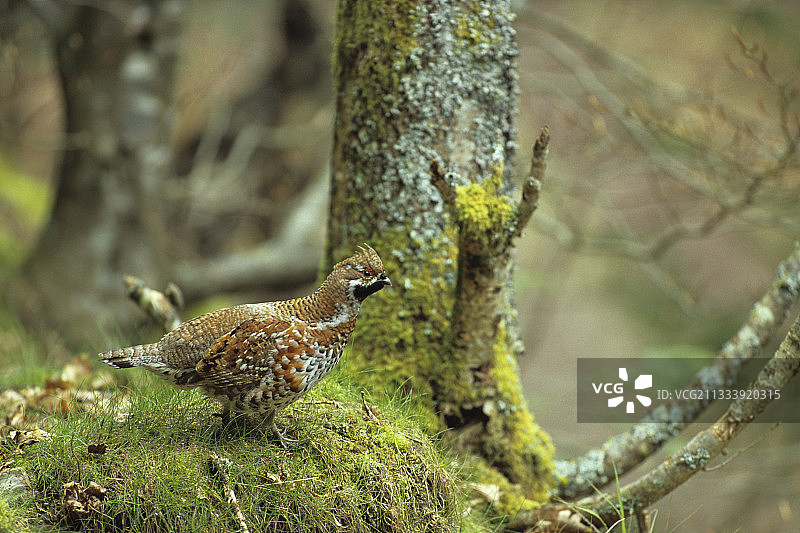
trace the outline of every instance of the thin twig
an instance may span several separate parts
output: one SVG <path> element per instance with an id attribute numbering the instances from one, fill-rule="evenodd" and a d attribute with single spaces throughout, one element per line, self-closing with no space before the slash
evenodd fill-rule
<path id="1" fill-rule="evenodd" d="M 651 517 L 649 511 L 643 510 L 636 514 L 638 529 L 641 533 L 642 532 L 646 533 L 651 531 Z"/>
<path id="2" fill-rule="evenodd" d="M 733 454 L 729 456 L 723 461 L 718 464 L 709 467 L 709 466 L 704 467 L 704 472 L 710 472 L 716 470 L 725 466 L 739 456 L 758 445 L 762 441 L 773 431 L 780 425 L 780 422 L 776 422 L 771 428 L 745 447 L 738 450 Z"/>
<path id="3" fill-rule="evenodd" d="M 332 399 L 327 399 L 325 400 L 305 400 L 297 403 L 301 405 L 332 405 L 336 409 L 341 410 L 345 409 L 342 403 L 336 400 Z"/>
<path id="4" fill-rule="evenodd" d="M 365 419 L 379 424 L 380 420 L 375 412 L 375 407 L 368 405 L 366 399 L 365 392 L 362 388 L 361 392 L 362 402 L 362 408 L 364 413 Z"/>
<path id="5" fill-rule="evenodd" d="M 549 127 L 546 124 L 542 129 L 540 134 L 533 146 L 530 173 L 523 186 L 522 196 L 519 204 L 517 208 L 517 220 L 515 232 L 517 236 L 520 235 L 538 205 L 539 196 L 546 169 L 546 162 L 548 153 L 550 137 Z"/>
<path id="6" fill-rule="evenodd" d="M 126 286 L 128 295 L 141 309 L 159 325 L 165 333 L 176 328 L 182 322 L 177 310 L 183 306 L 183 296 L 177 285 L 171 282 L 163 292 L 148 287 L 143 280 L 131 275 L 125 277 L 124 282 Z"/>
<path id="7" fill-rule="evenodd" d="M 219 475 L 223 483 L 223 487 L 228 501 L 233 507 L 236 518 L 243 533 L 250 533 L 244 516 L 239 505 L 230 480 L 229 472 L 231 461 L 212 452 L 210 456 L 210 460 L 214 468 Z"/>

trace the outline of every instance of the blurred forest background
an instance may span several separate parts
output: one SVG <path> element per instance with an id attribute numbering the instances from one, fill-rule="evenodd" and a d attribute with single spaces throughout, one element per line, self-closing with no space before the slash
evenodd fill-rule
<path id="1" fill-rule="evenodd" d="M 619 426 L 576 424 L 574 412 L 576 357 L 695 357 L 713 355 L 739 326 L 800 233 L 800 171 L 791 136 L 797 137 L 800 4 L 728 1 L 704 2 L 518 2 L 519 82 L 519 144 L 529 147 L 543 123 L 551 126 L 549 166 L 540 207 L 517 247 L 516 295 L 526 352 L 520 363 L 525 392 L 538 423 L 552 435 L 560 459 L 576 456 L 622 430 Z M 148 229 L 163 235 L 173 271 L 126 269 L 157 288 L 174 279 L 185 290 L 190 309 L 185 316 L 229 304 L 298 295 L 313 287 L 323 250 L 333 115 L 330 70 L 335 3 L 328 0 L 223 2 L 204 0 L 185 5 L 174 86 L 174 122 L 169 141 L 176 155 L 163 202 L 169 205 L 162 227 Z M 57 194 L 57 171 L 65 155 L 83 140 L 64 133 L 64 106 L 46 13 L 37 13 L 33 3 L 0 1 L 0 275 L 5 288 L 0 333 L 0 350 L 16 351 L 32 338 L 18 326 L 18 319 L 45 327 L 35 334 L 53 364 L 68 359 L 78 346 L 92 352 L 109 347 L 109 336 L 144 342 L 155 336 L 125 297 L 118 272 L 85 304 L 97 327 L 87 339 L 67 332 L 72 309 L 25 303 L 39 287 L 26 270 L 49 253 L 37 246 Z M 735 442 L 739 449 L 760 438 L 757 445 L 719 470 L 698 475 L 659 505 L 657 524 L 685 522 L 680 531 L 790 531 L 800 518 L 800 432 L 795 425 L 754 424 Z M 678 439 L 643 466 L 655 464 L 686 441 Z M 517 160 L 517 176 L 524 176 L 529 164 L 527 147 Z M 89 274 L 78 269 L 67 278 Z"/>

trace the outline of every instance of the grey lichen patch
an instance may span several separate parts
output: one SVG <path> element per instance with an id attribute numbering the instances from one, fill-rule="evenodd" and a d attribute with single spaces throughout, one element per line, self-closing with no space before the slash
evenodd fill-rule
<path id="1" fill-rule="evenodd" d="M 365 205 L 379 206 L 380 216 L 374 218 L 377 225 L 409 222 L 395 219 L 396 207 L 406 202 L 422 205 L 417 212 L 420 220 L 411 220 L 411 228 L 430 227 L 443 214 L 438 197 L 428 183 L 428 167 L 432 159 L 440 159 L 449 169 L 456 162 L 455 170 L 466 176 L 483 176 L 497 161 L 496 147 L 500 147 L 502 164 L 507 168 L 515 149 L 513 119 L 516 102 L 516 83 L 514 61 L 517 53 L 509 21 L 511 14 L 508 3 L 473 2 L 462 5 L 432 5 L 409 2 L 346 2 L 340 2 L 334 61 L 334 73 L 338 113 L 335 134 L 334 171 L 342 173 L 341 188 L 333 191 L 335 202 L 357 212 Z M 469 28 L 470 36 L 458 35 L 459 19 L 463 28 Z M 374 187 L 376 173 L 386 186 Z M 417 197 L 420 190 L 428 192 L 421 198 Z M 479 22 L 487 18 L 493 22 Z"/>
<path id="2" fill-rule="evenodd" d="M 449 30 L 441 36 L 441 45 L 444 50 L 458 51 L 447 56 L 447 60 L 455 64 L 458 76 L 444 79 L 450 92 L 457 95 L 467 93 L 469 97 L 453 101 L 455 117 L 469 117 L 469 123 L 460 119 L 449 140 L 449 153 L 455 156 L 453 161 L 445 161 L 446 166 L 466 176 L 486 176 L 488 170 L 497 162 L 495 148 L 499 147 L 502 154 L 502 162 L 507 166 L 516 151 L 515 132 L 513 117 L 516 108 L 517 82 L 514 60 L 518 54 L 514 39 L 514 31 L 509 22 L 514 18 L 508 2 L 476 2 L 455 3 L 448 22 Z M 468 159 L 459 153 L 467 146 L 477 146 Z M 462 160 L 469 160 L 469 166 L 456 164 Z"/>
<path id="3" fill-rule="evenodd" d="M 678 461 L 693 470 L 697 470 L 704 467 L 710 458 L 710 453 L 704 449 L 699 449 L 692 452 L 686 452 L 677 457 Z"/>
<path id="4" fill-rule="evenodd" d="M 606 454 L 600 450 L 591 450 L 582 459 L 582 463 L 560 462 L 565 467 L 557 472 L 560 477 L 559 482 L 564 484 L 569 477 L 576 485 L 583 485 L 594 480 L 598 480 L 600 485 L 604 484 L 609 481 L 608 477 L 604 475 Z M 568 469 L 567 467 L 573 467 Z"/>

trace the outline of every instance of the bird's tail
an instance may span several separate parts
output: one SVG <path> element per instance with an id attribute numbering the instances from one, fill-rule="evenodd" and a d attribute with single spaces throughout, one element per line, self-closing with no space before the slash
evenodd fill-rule
<path id="1" fill-rule="evenodd" d="M 100 359 L 111 366 L 118 368 L 127 368 L 139 366 L 150 367 L 163 366 L 157 343 L 153 343 L 128 347 L 104 352 L 98 355 Z"/>

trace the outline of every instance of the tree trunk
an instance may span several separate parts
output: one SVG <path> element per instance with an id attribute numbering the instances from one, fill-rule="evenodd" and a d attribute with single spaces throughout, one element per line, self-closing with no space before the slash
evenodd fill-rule
<path id="1" fill-rule="evenodd" d="M 346 363 L 374 387 L 412 392 L 430 421 L 432 431 L 445 429 L 458 447 L 476 455 L 523 487 L 530 498 L 544 499 L 551 482 L 552 448 L 548 436 L 535 425 L 521 393 L 516 358 L 522 349 L 512 307 L 510 245 L 527 218 L 511 203 L 507 174 L 515 149 L 513 118 L 516 102 L 515 44 L 509 1 L 475 2 L 341 0 L 339 4 L 334 55 L 335 122 L 332 183 L 327 262 L 332 263 L 366 241 L 380 253 L 394 286 L 365 308 Z M 431 171 L 434 160 L 450 172 Z"/>
<path id="2" fill-rule="evenodd" d="M 167 258 L 168 229 L 161 224 L 161 189 L 171 167 L 169 137 L 172 121 L 171 92 L 180 26 L 181 3 L 173 0 L 154 2 L 132 0 L 101 7 L 74 7 L 69 4 L 47 4 L 42 10 L 56 30 L 56 53 L 66 108 L 66 148 L 59 174 L 56 201 L 50 219 L 37 246 L 27 262 L 16 294 L 17 304 L 40 324 L 59 324 L 62 332 L 73 340 L 88 339 L 101 329 L 136 311 L 125 300 L 121 281 L 124 273 L 134 273 L 156 283 L 161 278 Z"/>

